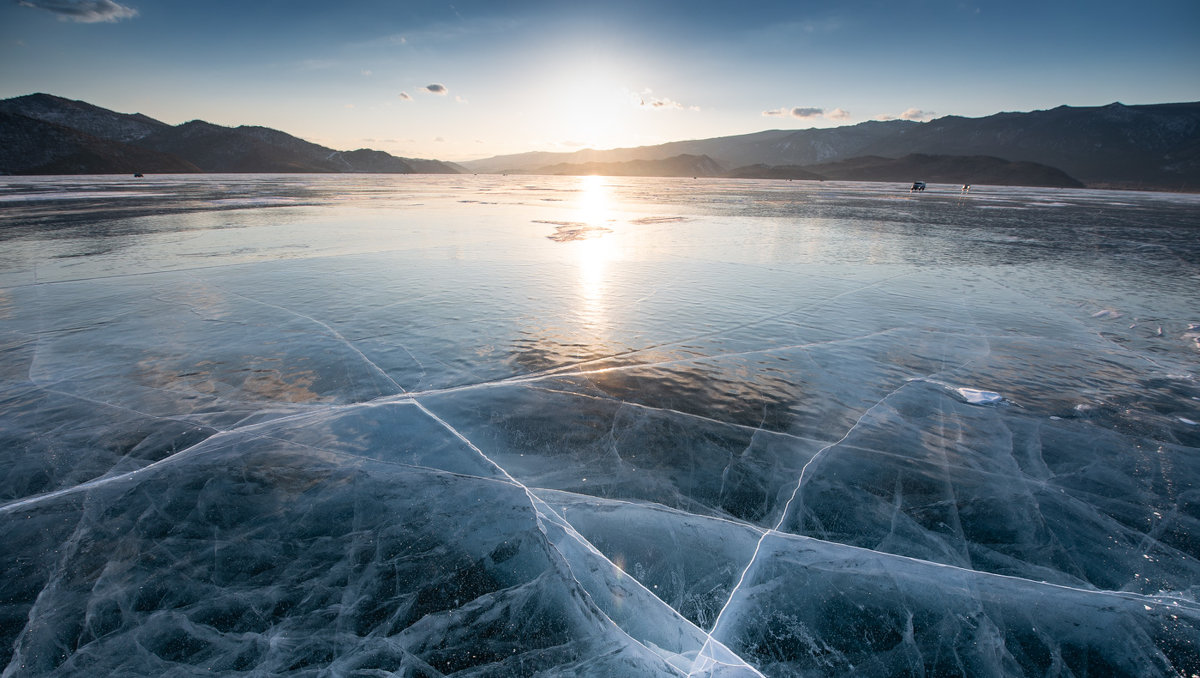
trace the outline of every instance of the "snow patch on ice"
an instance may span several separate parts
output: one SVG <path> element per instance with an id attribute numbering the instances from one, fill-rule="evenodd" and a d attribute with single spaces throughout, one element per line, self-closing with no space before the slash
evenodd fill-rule
<path id="1" fill-rule="evenodd" d="M 1003 395 L 996 392 L 962 386 L 958 386 L 927 378 L 915 378 L 908 381 L 913 382 L 922 382 L 934 385 L 954 395 L 966 403 L 976 405 L 992 405 L 1007 402 Z"/>
<path id="2" fill-rule="evenodd" d="M 998 393 L 965 387 L 961 387 L 954 390 L 968 403 L 979 405 L 999 403 L 1005 399 Z"/>

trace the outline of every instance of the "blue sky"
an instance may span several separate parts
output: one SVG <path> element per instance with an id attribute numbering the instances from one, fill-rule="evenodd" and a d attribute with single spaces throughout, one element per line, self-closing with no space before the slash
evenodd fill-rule
<path id="1" fill-rule="evenodd" d="M 242 2 L 163 0 L 0 0 L 0 98 L 45 92 L 176 123 L 198 118 L 225 125 L 264 124 L 337 149 L 372 147 L 405 156 L 460 160 L 521 151 L 620 147 L 784 128 L 829 127 L 889 117 L 977 116 L 1068 106 L 1200 101 L 1200 1 L 1152 2 L 840 2 L 549 2 L 423 2 L 272 0 Z"/>

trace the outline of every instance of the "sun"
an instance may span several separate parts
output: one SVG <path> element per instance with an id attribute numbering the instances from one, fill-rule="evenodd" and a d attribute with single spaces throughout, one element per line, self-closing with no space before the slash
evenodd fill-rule
<path id="1" fill-rule="evenodd" d="M 593 67 L 583 67 L 568 71 L 563 75 L 562 86 L 558 89 L 557 126 L 565 136 L 575 144 L 593 148 L 611 148 L 627 144 L 635 131 L 633 114 L 637 111 L 630 101 L 630 93 L 618 77 L 601 68 Z"/>

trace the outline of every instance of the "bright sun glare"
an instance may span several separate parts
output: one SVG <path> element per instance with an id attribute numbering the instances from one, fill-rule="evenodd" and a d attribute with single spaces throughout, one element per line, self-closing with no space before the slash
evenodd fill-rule
<path id="1" fill-rule="evenodd" d="M 612 215 L 610 189 L 607 178 L 603 176 L 582 176 L 580 180 L 581 193 L 578 206 L 580 221 L 594 227 L 602 227 L 614 218 Z"/>
<path id="2" fill-rule="evenodd" d="M 560 119 L 561 132 L 570 143 L 596 148 L 609 148 L 623 144 L 632 131 L 632 114 L 637 111 L 630 101 L 631 94 L 621 85 L 619 80 L 596 68 L 578 70 L 567 78 L 567 83 L 562 92 Z"/>

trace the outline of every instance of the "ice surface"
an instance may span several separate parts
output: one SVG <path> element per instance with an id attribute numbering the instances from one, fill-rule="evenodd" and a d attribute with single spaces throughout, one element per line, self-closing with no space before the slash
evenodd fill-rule
<path id="1" fill-rule="evenodd" d="M 1165 194 L 975 187 L 968 197 L 875 184 L 652 179 L 360 176 L 107 178 L 8 178 L 0 188 L 0 544 L 0 663 L 2 675 L 593 676 L 1087 675 L 1190 676 L 1200 671 L 1200 390 L 1196 382 L 1200 198 Z"/>

